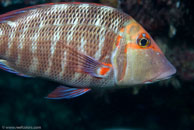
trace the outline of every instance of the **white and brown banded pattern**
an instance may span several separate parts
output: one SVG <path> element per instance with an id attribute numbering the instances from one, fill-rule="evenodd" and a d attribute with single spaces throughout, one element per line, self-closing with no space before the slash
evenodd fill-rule
<path id="1" fill-rule="evenodd" d="M 96 86 L 113 83 L 113 72 L 105 79 L 98 79 L 86 74 L 77 72 L 79 66 L 77 65 L 79 58 L 72 55 L 67 47 L 68 46 L 81 53 L 92 57 L 100 62 L 111 63 L 112 48 L 116 43 L 116 39 L 120 30 L 131 17 L 124 13 L 110 7 L 90 4 L 58 4 L 54 5 L 47 5 L 39 7 L 35 9 L 29 9 L 23 13 L 19 13 L 14 17 L 6 20 L 11 22 L 0 23 L 0 36 L 2 40 L 0 42 L 0 56 L 7 60 L 18 70 L 26 74 L 44 77 L 69 85 L 80 86 L 89 86 L 91 85 Z"/>

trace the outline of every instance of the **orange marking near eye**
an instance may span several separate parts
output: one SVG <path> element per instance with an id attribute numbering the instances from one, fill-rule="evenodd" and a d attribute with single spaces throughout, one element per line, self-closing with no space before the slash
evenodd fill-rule
<path id="1" fill-rule="evenodd" d="M 143 35 L 145 35 L 145 39 L 146 37 L 149 41 L 151 39 L 150 35 L 149 35 L 146 33 L 141 33 L 138 38 L 140 39 L 144 37 Z"/>
<path id="2" fill-rule="evenodd" d="M 131 33 L 130 30 L 132 27 L 137 27 L 139 25 L 135 22 L 133 22 L 129 24 L 125 27 L 126 29 L 126 31 L 127 33 Z"/>
<path id="3" fill-rule="evenodd" d="M 138 44 L 129 43 L 125 45 L 125 49 L 124 52 L 127 53 L 127 49 L 129 48 L 134 49 L 140 49 L 142 48 L 137 45 Z"/>
<path id="4" fill-rule="evenodd" d="M 128 48 L 133 49 L 153 49 L 153 50 L 162 54 L 164 53 L 160 50 L 160 48 L 155 44 L 157 43 L 150 43 L 153 44 L 149 46 L 144 48 L 141 47 L 135 43 L 129 43 L 127 44 L 126 44 L 124 52 L 127 53 L 127 50 Z"/>

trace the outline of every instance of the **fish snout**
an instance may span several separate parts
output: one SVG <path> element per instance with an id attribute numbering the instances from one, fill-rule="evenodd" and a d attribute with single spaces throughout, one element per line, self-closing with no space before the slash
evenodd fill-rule
<path id="1" fill-rule="evenodd" d="M 156 76 L 156 80 L 162 80 L 170 78 L 170 77 L 176 73 L 176 69 L 165 57 L 163 60 L 163 67 L 162 65 L 161 70 L 158 76 Z"/>

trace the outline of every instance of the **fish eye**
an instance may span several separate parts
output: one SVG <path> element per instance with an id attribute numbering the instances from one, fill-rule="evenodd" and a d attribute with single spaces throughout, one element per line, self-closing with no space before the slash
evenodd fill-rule
<path id="1" fill-rule="evenodd" d="M 139 44 L 141 47 L 145 47 L 149 45 L 149 43 L 148 39 L 144 38 L 142 38 L 141 40 L 140 38 Z"/>
<path id="2" fill-rule="evenodd" d="M 150 40 L 145 36 L 147 35 L 143 34 L 142 35 L 141 34 L 137 40 L 137 43 L 139 46 L 144 48 L 149 46 L 150 44 Z"/>

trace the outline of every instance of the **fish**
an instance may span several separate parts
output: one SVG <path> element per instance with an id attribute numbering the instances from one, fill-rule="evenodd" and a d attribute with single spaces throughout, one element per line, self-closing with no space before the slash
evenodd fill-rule
<path id="1" fill-rule="evenodd" d="M 11 73 L 28 78 L 39 77 L 54 81 L 62 84 L 49 94 L 46 98 L 51 99 L 70 99 L 80 96 L 94 88 L 103 88 L 107 87 L 112 88 L 120 88 L 150 83 L 171 77 L 176 71 L 175 67 L 170 63 L 156 43 L 145 29 L 129 15 L 117 9 L 108 6 L 92 3 L 72 2 L 74 3 L 51 3 L 33 6 L 16 10 L 0 15 L 0 68 Z"/>

